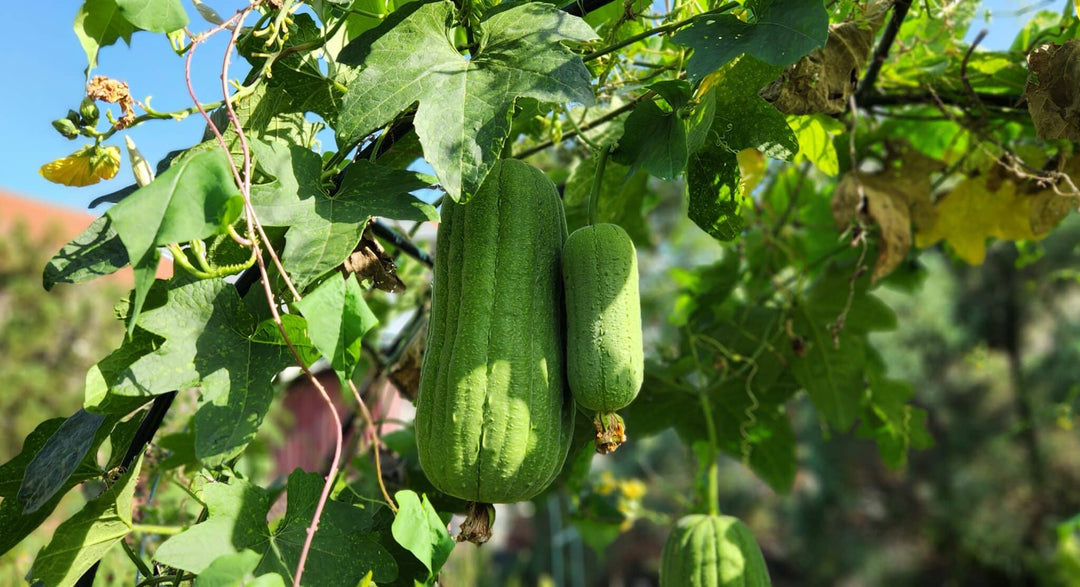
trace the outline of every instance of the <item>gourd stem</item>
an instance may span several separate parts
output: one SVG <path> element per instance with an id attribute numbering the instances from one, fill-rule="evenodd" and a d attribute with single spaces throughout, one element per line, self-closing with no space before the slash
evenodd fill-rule
<path id="1" fill-rule="evenodd" d="M 706 497 L 709 514 L 715 516 L 720 514 L 718 505 L 719 501 L 719 490 L 718 479 L 719 475 L 718 464 L 718 442 L 710 404 L 706 393 L 703 389 L 699 391 L 699 396 L 702 406 L 710 448 L 709 453 L 709 461 L 706 472 L 706 480 L 707 486 Z"/>
<path id="2" fill-rule="evenodd" d="M 706 492 L 705 499 L 707 503 L 708 513 L 715 516 L 720 514 L 719 507 L 719 470 L 718 466 L 719 446 L 712 411 L 707 392 L 704 387 L 698 386 L 697 390 L 703 412 L 709 444 L 709 460 L 706 466 Z M 690 333 L 689 341 L 692 354 L 699 373 L 704 373 L 703 367 L 698 354 L 695 337 Z"/>
<path id="3" fill-rule="evenodd" d="M 600 150 L 589 198 L 588 211 L 589 224 L 594 225 L 597 223 L 599 190 L 602 183 L 604 171 L 606 163 L 611 147 L 609 146 Z"/>

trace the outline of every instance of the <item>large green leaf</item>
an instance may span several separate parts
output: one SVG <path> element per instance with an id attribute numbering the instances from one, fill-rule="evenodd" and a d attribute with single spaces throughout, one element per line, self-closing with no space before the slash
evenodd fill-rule
<path id="1" fill-rule="evenodd" d="M 80 466 L 72 475 L 68 476 L 64 485 L 48 501 L 31 513 L 23 513 L 24 506 L 17 496 L 27 465 L 60 427 L 65 420 L 63 417 L 42 422 L 25 440 L 21 452 L 10 461 L 0 467 L 0 526 L 4 531 L 0 533 L 0 554 L 5 553 L 15 546 L 48 518 L 64 495 L 72 488 L 86 480 L 101 476 L 101 470 L 92 458 L 84 458 Z"/>
<path id="2" fill-rule="evenodd" d="M 354 144 L 419 101 L 414 123 L 427 161 L 432 165 L 443 187 L 454 200 L 467 200 L 478 188 L 498 158 L 510 129 L 510 116 L 515 97 L 526 96 L 545 102 L 592 103 L 591 76 L 580 59 L 561 43 L 565 41 L 588 41 L 596 35 L 585 22 L 543 2 L 504 4 L 487 12 L 477 25 L 477 52 L 464 57 L 453 44 L 450 30 L 455 6 L 449 2 L 416 2 L 394 12 L 383 23 L 354 40 L 338 57 L 342 63 L 364 67 L 349 84 L 337 129 L 340 144 Z"/>
<path id="3" fill-rule="evenodd" d="M 80 409 L 67 419 L 34 456 L 25 469 L 17 496 L 18 501 L 23 504 L 23 514 L 35 512 L 65 486 L 69 478 L 81 467 L 96 439 L 98 445 L 112 428 L 118 418 L 111 418 L 103 433 L 99 435 L 99 429 L 106 424 L 106 415 L 93 414 Z"/>
<path id="4" fill-rule="evenodd" d="M 432 576 L 436 575 L 449 556 L 456 543 L 450 536 L 445 523 L 425 496 L 421 499 L 414 491 L 404 490 L 394 494 L 399 507 L 392 526 L 392 532 L 396 541 L 410 552 L 428 569 Z"/>
<path id="5" fill-rule="evenodd" d="M 266 522 L 271 500 L 266 490 L 236 478 L 226 483 L 213 483 L 203 486 L 202 497 L 210 514 L 205 521 L 168 540 L 157 549 L 154 556 L 158 562 L 194 573 L 201 573 L 222 555 L 251 550 L 263 557 L 252 573 L 256 576 L 272 573 L 279 574 L 291 583 L 298 563 L 301 549 L 323 485 L 321 475 L 296 470 L 288 478 L 286 514 L 271 529 Z M 374 571 L 374 580 L 379 583 L 392 581 L 398 575 L 394 559 L 378 542 L 370 513 L 359 507 L 331 500 L 325 504 L 306 564 L 302 585 L 354 587 L 368 571 Z"/>
<path id="6" fill-rule="evenodd" d="M 202 393 L 194 419 L 197 455 L 208 466 L 216 466 L 239 453 L 252 440 L 268 409 L 273 396 L 271 380 L 279 371 L 292 362 L 292 357 L 283 346 L 254 341 L 257 324 L 240 299 L 234 287 L 218 279 L 175 285 L 168 293 L 168 303 L 145 313 L 137 321 L 140 328 L 164 338 L 164 343 L 153 351 L 138 358 L 109 382 L 108 394 L 113 396 L 146 397 L 197 386 Z"/>
<path id="7" fill-rule="evenodd" d="M 360 360 L 362 337 L 379 322 L 365 302 L 362 289 L 356 279 L 351 276 L 342 279 L 336 276 L 330 278 L 295 304 L 306 319 L 311 340 L 315 346 L 329 361 L 343 383 L 351 378 Z"/>
<path id="8" fill-rule="evenodd" d="M 792 375 L 806 391 L 815 407 L 830 424 L 843 431 L 848 430 L 854 422 L 865 390 L 864 369 L 866 358 L 866 338 L 844 328 L 834 335 L 834 324 L 820 321 L 816 312 L 805 305 L 798 305 L 795 313 L 794 330 L 801 338 L 803 347 L 796 354 L 791 363 Z"/>
<path id="9" fill-rule="evenodd" d="M 707 145 L 704 149 L 690 156 L 687 169 L 688 217 L 710 236 L 722 241 L 730 241 L 738 237 L 746 223 L 742 211 L 750 203 L 740 186 L 741 175 L 735 153 L 714 145 Z"/>
<path id="10" fill-rule="evenodd" d="M 341 264 L 355 249 L 370 218 L 374 216 L 417 221 L 438 220 L 438 214 L 434 208 L 408 193 L 431 185 L 421 174 L 374 165 L 363 160 L 352 163 L 347 167 L 336 195 L 331 198 L 321 186 L 321 158 L 309 149 L 277 142 L 269 143 L 252 141 L 252 150 L 259 159 L 259 166 L 277 179 L 270 183 L 252 187 L 252 198 L 257 216 L 264 225 L 290 227 L 285 235 L 286 245 L 282 253 L 284 266 L 299 289 L 304 288 L 321 275 Z"/>
<path id="11" fill-rule="evenodd" d="M 195 587 L 286 587 L 281 575 L 269 573 L 258 576 L 254 574 L 262 557 L 254 551 L 246 549 L 239 552 L 227 554 L 218 557 L 197 576 L 194 583 Z"/>
<path id="12" fill-rule="evenodd" d="M 111 45 L 122 39 L 130 45 L 131 34 L 139 30 L 125 18 L 115 0 L 86 0 L 77 13 L 74 23 L 74 31 L 88 58 L 88 69 L 96 68 L 98 51 L 102 47 Z"/>
<path id="13" fill-rule="evenodd" d="M 243 202 L 232 176 L 227 156 L 218 149 L 198 151 L 181 159 L 150 183 L 115 205 L 106 212 L 133 262 L 136 275 L 136 284 L 131 315 L 128 324 L 128 335 L 132 333 L 157 267 L 156 247 L 197 239 L 203 239 L 223 232 L 241 213 Z"/>
<path id="14" fill-rule="evenodd" d="M 72 585 L 111 548 L 131 532 L 133 496 L 142 462 L 141 456 L 129 470 L 104 493 L 86 504 L 82 510 L 58 526 L 51 542 L 38 553 L 28 577 L 32 584 L 40 581 L 45 585 Z"/>
<path id="15" fill-rule="evenodd" d="M 828 37 L 829 16 L 822 3 L 816 0 L 749 0 L 746 6 L 754 16 L 751 22 L 744 21 L 732 14 L 707 14 L 695 18 L 691 25 L 673 34 L 672 41 L 693 48 L 694 52 L 687 64 L 687 71 L 691 80 L 696 81 L 723 66 L 741 54 L 748 53 L 773 66 L 788 66 L 813 50 L 824 46 Z"/>
<path id="16" fill-rule="evenodd" d="M 45 268 L 43 276 L 43 285 L 46 290 L 50 290 L 58 283 L 81 283 L 115 272 L 129 263 L 127 251 L 106 215 L 95 220 L 81 233 L 54 255 Z"/>
<path id="17" fill-rule="evenodd" d="M 116 4 L 119 8 L 122 15 L 126 20 L 136 27 L 143 30 L 160 33 L 168 33 L 184 28 L 189 21 L 180 0 L 116 0 Z"/>
<path id="18" fill-rule="evenodd" d="M 656 177 L 671 180 L 682 174 L 686 167 L 688 154 L 687 137 L 687 122 L 679 110 L 689 100 L 691 93 L 690 84 L 680 80 L 672 80 L 653 84 L 650 88 L 664 98 L 668 109 L 663 109 L 654 101 L 650 100 L 639 103 L 624 122 L 624 132 L 612 157 L 615 162 L 635 168 L 640 167 Z"/>
<path id="19" fill-rule="evenodd" d="M 750 56 L 743 56 L 706 80 L 703 86 L 711 86 L 707 94 L 712 94 L 715 101 L 715 113 L 710 130 L 706 138 L 706 150 L 714 143 L 718 142 L 729 150 L 735 152 L 750 148 L 757 149 L 772 158 L 791 160 L 799 150 L 799 144 L 785 117 L 770 104 L 758 96 L 756 92 L 780 73 L 780 68 L 770 66 Z"/>

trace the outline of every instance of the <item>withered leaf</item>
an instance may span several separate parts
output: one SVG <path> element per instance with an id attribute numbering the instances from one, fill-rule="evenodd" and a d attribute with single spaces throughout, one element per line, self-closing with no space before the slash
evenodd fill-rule
<path id="1" fill-rule="evenodd" d="M 413 342 L 406 348 L 400 359 L 389 372 L 389 378 L 391 382 L 398 390 L 401 395 L 410 401 L 415 402 L 419 388 L 420 376 L 425 339 L 424 328 L 413 337 Z"/>
<path id="2" fill-rule="evenodd" d="M 912 244 L 912 221 L 919 227 L 933 224 L 935 211 L 931 201 L 931 173 L 938 172 L 945 166 L 941 161 L 928 157 L 905 143 L 895 141 L 888 144 L 889 151 L 882 170 L 876 173 L 848 172 L 842 179 L 834 193 L 831 208 L 838 227 L 843 229 L 858 215 L 862 221 L 876 224 L 879 228 L 879 252 L 872 275 L 874 282 L 891 273 L 906 256 Z M 862 201 L 863 194 L 866 198 L 865 205 Z"/>
<path id="3" fill-rule="evenodd" d="M 885 14 L 892 4 L 892 0 L 880 0 L 871 4 L 861 19 L 830 25 L 828 41 L 823 48 L 814 51 L 786 69 L 782 76 L 764 88 L 759 94 L 780 111 L 788 114 L 801 115 L 822 113 L 837 114 L 845 111 L 850 97 L 855 90 L 860 73 L 866 65 L 876 33 L 884 21 Z"/>
<path id="4" fill-rule="evenodd" d="M 356 274 L 359 279 L 371 279 L 374 286 L 378 289 L 392 293 L 399 293 L 405 290 L 405 285 L 397 275 L 395 262 L 385 251 L 376 239 L 371 235 L 370 230 L 366 230 L 361 240 L 354 251 L 343 263 L 343 268 L 346 274 Z"/>
<path id="5" fill-rule="evenodd" d="M 1030 73 L 1024 93 L 1037 135 L 1041 140 L 1062 139 L 1080 142 L 1080 39 L 1074 39 L 1062 45 L 1048 43 L 1037 47 L 1027 56 Z"/>

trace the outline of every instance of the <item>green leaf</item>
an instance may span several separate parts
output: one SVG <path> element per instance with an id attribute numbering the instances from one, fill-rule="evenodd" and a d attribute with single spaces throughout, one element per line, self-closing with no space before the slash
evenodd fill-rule
<path id="1" fill-rule="evenodd" d="M 168 293 L 168 303 L 145 313 L 137 321 L 140 328 L 164 338 L 165 342 L 153 351 L 138 358 L 109 383 L 109 396 L 147 397 L 190 387 L 200 387 L 201 395 L 194 419 L 197 455 L 209 467 L 216 466 L 240 453 L 253 438 L 273 398 L 272 378 L 293 360 L 285 347 L 255 341 L 256 323 L 238 296 L 234 287 L 219 279 L 175 285 Z"/>
<path id="2" fill-rule="evenodd" d="M 648 174 L 643 171 L 634 172 L 625 166 L 613 163 L 609 160 L 604 171 L 597 202 L 597 221 L 617 224 L 624 228 L 637 246 L 649 246 L 651 239 L 651 233 L 643 212 L 644 200 L 647 192 Z M 570 232 L 589 224 L 588 211 L 590 194 L 596 170 L 597 157 L 592 157 L 579 161 L 567 181 L 563 196 L 568 228 Z"/>
<path id="3" fill-rule="evenodd" d="M 287 511 L 271 530 L 267 523 L 267 514 L 271 504 L 270 495 L 263 489 L 239 479 L 233 479 L 227 483 L 209 483 L 202 488 L 202 497 L 210 514 L 205 521 L 166 541 L 155 552 L 155 561 L 201 575 L 221 555 L 253 550 L 262 558 L 252 572 L 256 576 L 272 573 L 280 575 L 291 583 L 307 530 L 323 485 L 321 475 L 297 470 L 289 476 L 287 490 Z M 392 581 L 397 573 L 396 564 L 388 552 L 380 545 L 373 529 L 371 514 L 359 507 L 331 500 L 325 504 L 306 564 L 302 585 L 354 587 L 368 571 L 374 571 L 374 580 L 379 583 Z"/>
<path id="4" fill-rule="evenodd" d="M 147 291 L 157 267 L 156 247 L 208 237 L 222 233 L 240 214 L 243 202 L 232 177 L 227 156 L 218 149 L 196 152 L 176 162 L 152 182 L 115 205 L 106 212 L 132 260 L 136 275 L 136 292 L 128 325 L 128 335 L 132 334 Z"/>
<path id="5" fill-rule="evenodd" d="M 319 42 L 323 34 L 310 15 L 301 13 L 294 16 L 287 37 L 282 45 L 280 58 L 274 60 L 268 71 L 265 94 L 260 100 L 264 109 L 271 105 L 272 114 L 314 112 L 332 126 L 336 124 L 344 93 L 342 83 L 347 82 L 349 75 L 324 75 L 316 52 L 291 49 L 298 46 Z M 258 71 L 265 63 L 265 40 L 251 36 L 239 49 L 247 57 L 254 71 Z"/>
<path id="6" fill-rule="evenodd" d="M 396 11 L 375 28 L 360 35 L 341 52 L 339 62 L 363 67 L 346 92 L 337 130 L 340 145 L 354 144 L 419 101 L 414 123 L 427 161 L 432 165 L 444 189 L 454 200 L 465 201 L 475 192 L 494 165 L 509 134 L 511 111 L 516 96 L 532 97 L 543 102 L 571 102 L 592 104 L 591 76 L 579 57 L 561 44 L 565 41 L 588 41 L 596 35 L 584 21 L 541 2 L 505 4 L 486 12 L 478 24 L 477 52 L 466 58 L 454 47 L 450 30 L 455 7 L 449 2 L 415 2 Z"/>
<path id="7" fill-rule="evenodd" d="M 830 424 L 842 431 L 848 430 L 853 424 L 866 388 L 864 380 L 864 366 L 866 359 L 866 345 L 865 338 L 846 328 L 834 335 L 829 323 L 820 320 L 813 309 L 804 304 L 796 307 L 794 323 L 794 332 L 803 337 L 804 349 L 794 357 L 791 363 L 791 370 L 796 380 L 806 391 L 815 407 Z"/>
<path id="8" fill-rule="evenodd" d="M 639 166 L 658 178 L 673 180 L 686 168 L 688 151 L 687 142 L 687 123 L 678 110 L 689 100 L 691 93 L 690 85 L 683 81 L 672 80 L 654 84 L 649 88 L 662 96 L 668 104 L 668 110 L 663 109 L 654 101 L 639 102 L 624 123 L 624 132 L 618 143 L 618 147 L 612 154 L 613 161 L 635 168 Z"/>
<path id="9" fill-rule="evenodd" d="M 141 456 L 131 468 L 106 492 L 86 504 L 82 510 L 58 526 L 51 542 L 38 553 L 28 577 L 31 583 L 42 582 L 46 585 L 72 585 L 111 548 L 132 530 L 132 503 L 142 461 Z"/>
<path id="10" fill-rule="evenodd" d="M 77 13 L 74 23 L 74 31 L 88 58 L 88 69 L 96 68 L 98 51 L 102 47 L 111 45 L 122 39 L 130 45 L 131 35 L 138 29 L 124 18 L 115 0 L 86 0 Z"/>
<path id="11" fill-rule="evenodd" d="M 910 383 L 876 377 L 871 379 L 870 393 L 863 405 L 862 421 L 857 431 L 858 437 L 875 439 L 882 459 L 889 467 L 895 468 L 904 466 L 907 462 L 907 456 L 910 449 L 925 449 L 933 445 L 933 440 L 926 427 L 927 412 L 908 403 L 915 393 Z"/>
<path id="12" fill-rule="evenodd" d="M 83 232 L 62 248 L 49 262 L 44 271 L 43 278 L 43 285 L 46 290 L 50 290 L 58 283 L 83 283 L 104 275 L 112 274 L 129 263 L 128 254 L 116 231 L 112 228 L 108 216 L 102 216 L 95 220 Z"/>
<path id="13" fill-rule="evenodd" d="M 751 204 L 740 188 L 740 170 L 734 153 L 715 146 L 711 146 L 691 155 L 687 169 L 688 215 L 699 227 L 711 236 L 722 241 L 730 241 L 738 237 L 745 224 L 743 209 Z"/>
<path id="14" fill-rule="evenodd" d="M 109 394 L 110 382 L 114 381 L 135 362 L 160 346 L 162 339 L 138 328 L 133 337 L 125 339 L 122 345 L 89 369 L 85 379 L 84 408 L 96 413 L 111 413 L 126 414 L 149 401 L 150 397 L 128 397 Z"/>
<path id="15" fill-rule="evenodd" d="M 807 161 L 823 173 L 830 176 L 836 176 L 839 172 L 838 155 L 832 138 L 845 130 L 842 123 L 832 118 L 822 115 L 810 116 L 788 116 L 787 122 L 795 134 L 799 150 L 795 157 L 795 163 Z"/>
<path id="16" fill-rule="evenodd" d="M 91 447 L 100 442 L 98 431 L 101 426 L 106 423 L 106 416 L 87 412 L 81 408 L 64 422 L 26 466 L 16 499 L 24 504 L 23 514 L 28 514 L 37 510 L 61 490 L 73 473 L 80 468 Z M 106 435 L 118 418 L 113 418 L 101 438 Z"/>
<path id="17" fill-rule="evenodd" d="M 799 144 L 785 117 L 770 104 L 757 95 L 758 90 L 778 75 L 781 71 L 749 56 L 743 56 L 703 82 L 702 87 L 710 86 L 708 92 L 714 94 L 715 112 L 711 128 L 706 141 L 706 149 L 710 148 L 710 143 L 719 143 L 734 153 L 749 148 L 757 149 L 770 158 L 791 160 L 799 150 Z"/>
<path id="18" fill-rule="evenodd" d="M 239 552 L 227 554 L 218 557 L 195 578 L 194 587 L 286 587 L 280 574 L 265 574 L 257 577 L 253 574 L 261 559 L 260 554 L 248 548 Z"/>
<path id="19" fill-rule="evenodd" d="M 58 491 L 47 502 L 32 513 L 23 515 L 23 504 L 16 497 L 27 465 L 65 421 L 64 417 L 44 421 L 25 439 L 22 450 L 17 456 L 0 467 L 0 499 L 0 525 L 4 530 L 0 535 L 0 555 L 13 548 L 48 518 L 64 495 L 72 488 L 85 480 L 100 476 L 101 472 L 96 463 L 89 459 L 84 459 L 81 467 L 72 475 L 68 477 L 64 486 Z"/>
<path id="20" fill-rule="evenodd" d="M 160 33 L 169 33 L 184 28 L 190 22 L 179 0 L 115 0 L 122 16 L 130 23 L 136 27 L 143 30 Z"/>
<path id="21" fill-rule="evenodd" d="M 687 64 L 688 76 L 695 82 L 744 53 L 752 55 L 773 66 L 788 66 L 813 50 L 824 46 L 828 37 L 829 16 L 822 3 L 816 0 L 750 0 L 746 6 L 754 16 L 753 22 L 745 22 L 731 14 L 707 14 L 695 18 L 691 25 L 675 33 L 672 38 L 675 43 L 693 48 L 694 52 Z"/>
<path id="22" fill-rule="evenodd" d="M 365 302 L 362 289 L 356 279 L 333 276 L 295 304 L 307 320 L 308 331 L 316 348 L 328 359 L 342 382 L 348 382 L 360 361 L 362 337 L 379 322 Z"/>
<path id="23" fill-rule="evenodd" d="M 277 179 L 271 183 L 252 186 L 252 199 L 256 213 L 264 225 L 290 227 L 285 235 L 286 245 L 282 253 L 282 262 L 296 285 L 301 290 L 325 273 L 341 264 L 355 249 L 370 218 L 376 216 L 402 220 L 426 221 L 439 219 L 434 208 L 407 192 L 430 186 L 421 174 L 379 166 L 363 160 L 352 163 L 346 169 L 338 192 L 331 198 L 321 186 L 321 158 L 311 150 L 276 142 L 270 143 L 252 141 L 251 146 L 260 166 Z"/>
<path id="24" fill-rule="evenodd" d="M 582 539 L 597 555 L 602 557 L 607 547 L 621 534 L 621 525 L 627 517 L 606 499 L 594 493 L 589 493 L 579 504 L 577 510 L 570 514 L 569 519 Z"/>
<path id="25" fill-rule="evenodd" d="M 392 533 L 395 540 L 418 559 L 428 569 L 432 576 L 436 576 L 455 546 L 455 542 L 450 536 L 446 525 L 426 497 L 420 498 L 414 491 L 404 490 L 394 494 L 399 508 L 392 526 Z"/>

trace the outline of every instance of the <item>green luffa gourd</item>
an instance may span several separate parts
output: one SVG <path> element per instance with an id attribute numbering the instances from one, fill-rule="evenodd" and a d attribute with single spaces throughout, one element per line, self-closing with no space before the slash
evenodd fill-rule
<path id="1" fill-rule="evenodd" d="M 507 503 L 529 499 L 544 490 L 560 471 L 569 449 L 573 429 L 574 405 L 565 383 L 564 306 L 559 259 L 567 231 L 563 209 L 555 186 L 541 171 L 517 159 L 499 161 L 477 193 L 465 205 L 446 200 L 437 237 L 432 305 L 417 401 L 415 425 L 421 466 L 434 486 L 445 493 L 480 504 Z"/>

